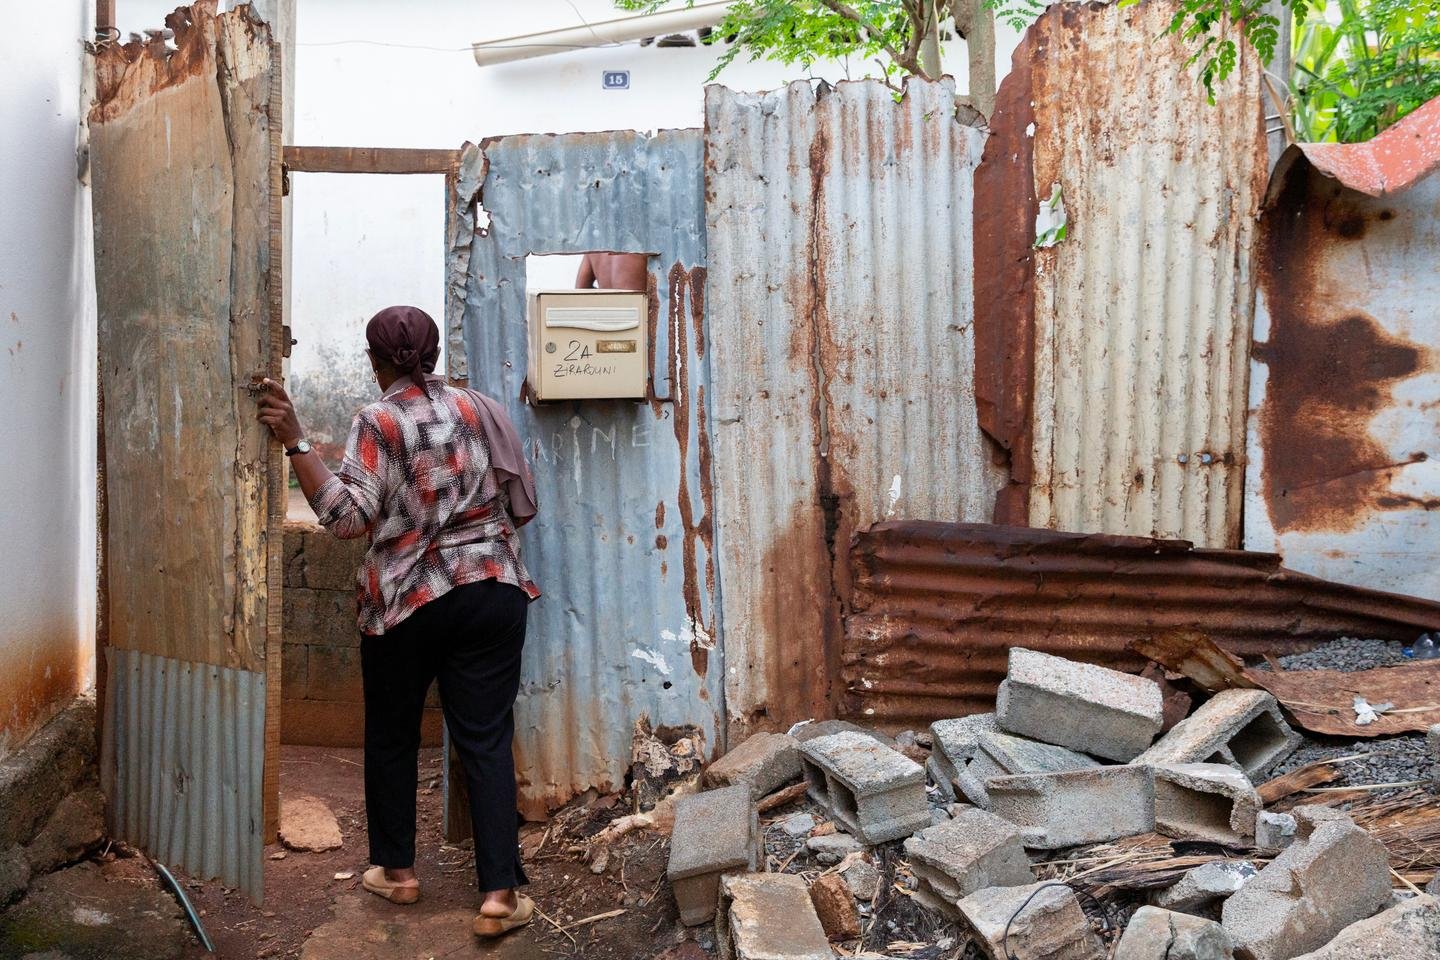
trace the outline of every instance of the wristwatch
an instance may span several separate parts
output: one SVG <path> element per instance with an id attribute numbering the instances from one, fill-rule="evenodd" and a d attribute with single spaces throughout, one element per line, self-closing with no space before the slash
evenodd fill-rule
<path id="1" fill-rule="evenodd" d="M 285 453 L 287 457 L 292 457 L 299 454 L 305 454 L 311 452 L 313 448 L 310 442 L 306 439 L 302 439 L 297 442 L 295 446 L 290 448 L 286 448 Z"/>

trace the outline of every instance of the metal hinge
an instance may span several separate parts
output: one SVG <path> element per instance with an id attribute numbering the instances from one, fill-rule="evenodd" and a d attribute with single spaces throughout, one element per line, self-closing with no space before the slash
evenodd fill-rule
<path id="1" fill-rule="evenodd" d="M 282 325 L 281 332 L 283 342 L 282 353 L 282 357 L 289 358 L 292 354 L 292 348 L 299 342 L 292 335 L 292 330 L 290 326 L 286 325 Z"/>

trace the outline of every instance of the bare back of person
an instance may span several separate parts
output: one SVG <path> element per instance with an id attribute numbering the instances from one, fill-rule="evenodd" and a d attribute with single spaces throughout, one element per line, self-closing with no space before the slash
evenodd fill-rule
<path id="1" fill-rule="evenodd" d="M 589 289 L 646 291 L 648 284 L 647 257 L 643 254 L 592 252 L 584 255 L 576 281 L 576 289 Z"/>

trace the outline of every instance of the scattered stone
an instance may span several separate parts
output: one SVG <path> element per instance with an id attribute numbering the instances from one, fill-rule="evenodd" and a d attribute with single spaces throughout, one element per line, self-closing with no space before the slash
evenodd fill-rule
<path id="1" fill-rule="evenodd" d="M 730 874 L 721 879 L 719 908 L 716 918 L 717 944 L 721 960 L 832 960 L 834 956 L 803 879 L 793 874 Z"/>
<path id="2" fill-rule="evenodd" d="M 1190 912 L 1205 908 L 1233 894 L 1258 873 L 1255 867 L 1250 861 L 1227 861 L 1206 863 L 1187 871 L 1175 884 L 1158 892 L 1154 897 L 1154 904 L 1164 910 Z"/>
<path id="3" fill-rule="evenodd" d="M 1298 826 L 1296 841 L 1224 903 L 1221 920 L 1237 951 L 1248 960 L 1286 960 L 1324 945 L 1348 925 L 1371 916 L 1391 904 L 1390 873 L 1385 847 L 1338 810 L 1320 806 L 1305 806 L 1294 811 Z"/>
<path id="4" fill-rule="evenodd" d="M 340 848 L 344 843 L 334 812 L 321 800 L 311 796 L 300 796 L 292 798 L 281 797 L 279 836 L 283 845 L 292 850 L 307 852 L 323 852 Z"/>
<path id="5" fill-rule="evenodd" d="M 709 788 L 728 786 L 743 782 L 750 786 L 752 799 L 758 799 L 799 778 L 803 773 L 798 750 L 799 742 L 788 734 L 756 733 L 726 754 L 704 771 L 703 782 Z"/>
<path id="6" fill-rule="evenodd" d="M 749 784 L 741 784 L 680 798 L 677 804 L 667 872 L 679 910 L 681 922 L 691 926 L 706 922 L 715 916 L 721 874 L 731 871 L 753 871 L 758 869 L 760 853 L 758 814 L 751 800 Z"/>
<path id="7" fill-rule="evenodd" d="M 877 895 L 881 877 L 879 872 L 867 859 L 857 859 L 844 869 L 840 874 L 853 895 L 857 900 L 868 903 Z"/>
<path id="8" fill-rule="evenodd" d="M 1440 786 L 1440 724 L 1430 726 L 1426 738 L 1431 760 L 1431 780 L 1435 785 Z"/>
<path id="9" fill-rule="evenodd" d="M 284 860 L 287 855 L 283 849 L 270 854 L 268 859 L 275 861 Z"/>
<path id="10" fill-rule="evenodd" d="M 957 902 L 975 892 L 990 887 L 1029 885 L 1036 880 L 1016 826 L 996 816 L 974 807 L 961 809 L 955 819 L 927 829 L 905 841 L 904 849 L 917 882 L 915 897 L 923 905 L 952 917 L 958 917 Z"/>
<path id="11" fill-rule="evenodd" d="M 23 956 L 55 951 L 71 960 L 113 960 L 118 957 L 151 960 L 176 960 L 198 950 L 179 905 L 138 857 L 100 865 L 88 861 L 36 879 L 23 899 L 0 917 L 0 957 Z"/>
<path id="12" fill-rule="evenodd" d="M 1252 837 L 1262 802 L 1257 792 L 1245 775 L 1231 766 L 1211 763 L 1155 764 L 1155 819 L 1157 832 L 1173 838 L 1206 841 L 1231 846 L 1245 846 Z"/>
<path id="13" fill-rule="evenodd" d="M 353 879 L 356 874 L 352 871 L 342 871 L 334 874 L 333 880 L 338 881 L 345 881 Z"/>
<path id="14" fill-rule="evenodd" d="M 1343 638 L 1317 646 L 1309 651 L 1277 657 L 1282 669 L 1291 670 L 1329 669 L 1344 672 L 1352 672 L 1384 666 L 1402 665 L 1411 661 L 1403 655 L 1404 644 L 1400 642 L 1360 638 Z M 1250 669 L 1265 671 L 1270 669 L 1268 662 L 1263 660 Z"/>
<path id="15" fill-rule="evenodd" d="M 1120 762 L 1129 761 L 1148 748 L 1163 724 L 1163 698 L 1159 685 L 1148 679 L 1094 665 L 1080 663 L 1022 648 L 1010 649 L 1007 677 L 999 686 L 996 704 L 997 723 L 1002 730 Z"/>
<path id="16" fill-rule="evenodd" d="M 971 803 L 987 810 L 990 804 L 986 783 L 993 777 L 1011 775 L 1049 773 L 1101 767 L 1097 761 L 1064 747 L 997 732 L 980 734 L 974 755 L 957 781 L 960 788 Z"/>
<path id="17" fill-rule="evenodd" d="M 29 865 L 29 861 L 24 849 L 17 844 L 0 853 L 0 908 L 2 908 L 26 889 L 32 874 Z"/>
<path id="18" fill-rule="evenodd" d="M 945 774 L 943 770 L 932 755 L 924 764 L 926 771 L 940 802 L 947 804 L 952 803 L 957 799 L 955 781 Z"/>
<path id="19" fill-rule="evenodd" d="M 833 941 L 844 941 L 857 939 L 861 933 L 855 899 L 843 879 L 835 874 L 823 874 L 810 885 L 809 894 L 816 913 L 828 938 Z"/>
<path id="20" fill-rule="evenodd" d="M 787 818 L 779 823 L 782 830 L 791 837 L 797 838 L 807 836 L 816 828 L 816 822 L 814 817 L 807 813 L 798 813 Z"/>
<path id="21" fill-rule="evenodd" d="M 1370 785 L 1411 781 L 1424 778 L 1430 767 L 1430 754 L 1424 733 L 1415 733 L 1396 736 L 1345 742 L 1325 742 L 1304 741 L 1301 747 L 1271 773 L 1271 777 L 1280 776 L 1317 761 L 1346 759 L 1333 767 L 1338 776 L 1326 785 L 1333 787 Z M 1401 790 L 1371 791 L 1371 796 L 1378 799 L 1393 796 Z"/>
<path id="22" fill-rule="evenodd" d="M 1282 850 L 1289 846 L 1294 839 L 1297 827 L 1295 818 L 1287 813 L 1278 813 L 1261 810 L 1257 815 L 1255 830 L 1255 846 L 1260 851 L 1272 853 Z"/>
<path id="23" fill-rule="evenodd" d="M 607 849 L 602 847 L 598 851 L 594 856 L 590 864 L 590 871 L 595 875 L 602 875 L 608 867 L 609 861 L 609 853 Z"/>
<path id="24" fill-rule="evenodd" d="M 811 837 L 806 843 L 806 847 L 822 866 L 828 866 L 836 864 L 849 854 L 863 850 L 864 846 L 859 841 L 847 834 L 837 833 L 828 835 Z"/>
<path id="25" fill-rule="evenodd" d="M 1305 954 L 1295 960 L 1415 960 L 1440 960 L 1440 903 L 1434 896 L 1422 895 L 1400 903 L 1371 918 L 1359 921 L 1346 928 L 1330 942 L 1314 952 Z"/>
<path id="26" fill-rule="evenodd" d="M 44 827 L 26 848 L 31 874 L 37 876 L 51 871 L 59 866 L 77 861 L 104 839 L 104 797 L 98 788 L 92 787 L 69 795 L 60 801 Z"/>
<path id="27" fill-rule="evenodd" d="M 1031 849 L 1054 849 L 1112 840 L 1152 831 L 1155 826 L 1155 788 L 1153 770 L 1142 766 L 1107 766 L 1093 769 L 991 778 L 987 786 L 994 813 L 1019 827 L 1023 845 Z"/>
<path id="28" fill-rule="evenodd" d="M 1200 763 L 1225 763 L 1239 768 L 1255 783 L 1277 767 L 1300 745 L 1302 738 L 1283 719 L 1275 697 L 1266 691 L 1231 689 L 1219 692 L 1138 757 L 1134 762 L 1145 764 Z"/>
<path id="29" fill-rule="evenodd" d="M 909 836 L 929 823 L 929 809 L 926 795 L 924 770 L 920 765 L 864 734 L 847 731 L 807 741 L 801 747 L 811 797 L 839 824 L 867 845 Z"/>
<path id="30" fill-rule="evenodd" d="M 1220 924 L 1210 920 L 1144 905 L 1133 914 L 1116 948 L 1112 960 L 1232 960 L 1233 954 L 1228 937 Z"/>
<path id="31" fill-rule="evenodd" d="M 1073 890 L 1063 884 L 1039 883 L 1025 886 L 985 888 L 959 901 L 958 907 L 964 925 L 990 957 L 1002 960 L 1013 956 L 1017 960 L 1105 960 L 1106 952 L 1085 915 Z"/>

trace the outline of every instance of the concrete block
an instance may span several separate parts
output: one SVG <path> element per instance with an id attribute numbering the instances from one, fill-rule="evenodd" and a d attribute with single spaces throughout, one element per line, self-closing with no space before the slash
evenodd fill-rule
<path id="1" fill-rule="evenodd" d="M 83 782 L 93 782 L 96 775 L 98 744 L 94 699 L 82 697 L 63 710 L 0 763 L 0 849 L 30 842 L 62 800 Z"/>
<path id="2" fill-rule="evenodd" d="M 1223 903 L 1222 923 L 1239 955 L 1251 960 L 1288 960 L 1323 946 L 1350 924 L 1370 917 L 1392 904 L 1388 858 L 1384 846 L 1339 811 L 1312 805 L 1294 810 L 1298 826 L 1296 841 Z"/>
<path id="3" fill-rule="evenodd" d="M 937 721 L 929 727 L 932 741 L 931 761 L 940 775 L 936 779 L 943 778 L 953 785 L 978 748 L 980 733 L 999 732 L 993 712 Z"/>
<path id="4" fill-rule="evenodd" d="M 867 860 L 862 858 L 856 860 L 843 870 L 840 874 L 854 897 L 859 901 L 870 902 L 878 895 L 882 877 L 879 871 Z"/>
<path id="5" fill-rule="evenodd" d="M 1111 840 L 1153 831 L 1155 824 L 1155 788 L 1153 771 L 1147 766 L 1106 766 L 1093 769 L 992 778 L 987 785 L 994 813 L 1019 827 L 1024 847 L 1039 849 L 1056 849 Z"/>
<path id="6" fill-rule="evenodd" d="M 794 725 L 788 733 L 802 744 L 818 738 L 844 732 L 854 733 L 870 738 L 892 749 L 899 749 L 895 740 L 878 731 L 858 725 L 848 721 L 832 719 L 821 721 L 808 721 Z"/>
<path id="7" fill-rule="evenodd" d="M 909 836 L 930 823 L 924 770 L 920 765 L 866 735 L 849 730 L 802 743 L 801 752 L 811 797 L 826 810 L 830 817 L 864 843 L 870 845 Z"/>
<path id="8" fill-rule="evenodd" d="M 1210 920 L 1145 905 L 1133 914 L 1116 948 L 1112 960 L 1233 960 L 1233 953 L 1227 936 L 1220 924 Z"/>
<path id="9" fill-rule="evenodd" d="M 759 799 L 803 775 L 799 753 L 799 741 L 785 734 L 758 733 L 749 737 L 706 769 L 703 781 L 707 787 L 713 788 L 745 783 L 750 787 L 752 799 Z"/>
<path id="10" fill-rule="evenodd" d="M 1258 782 L 1292 753 L 1300 745 L 1301 737 L 1284 721 L 1275 698 L 1267 691 L 1230 689 L 1218 693 L 1138 757 L 1134 762 L 1148 764 L 1175 763 L 1225 763 L 1239 768 L 1254 782 Z"/>
<path id="11" fill-rule="evenodd" d="M 1263 805 L 1258 793 L 1243 773 L 1226 764 L 1155 764 L 1155 815 L 1157 832 L 1173 838 L 1206 841 L 1232 846 L 1247 846 L 1253 837 L 1257 816 Z"/>
<path id="12" fill-rule="evenodd" d="M 810 885 L 809 894 L 817 915 L 828 938 L 833 941 L 846 941 L 859 938 L 861 934 L 858 912 L 855 899 L 843 878 L 837 874 L 823 874 Z"/>
<path id="13" fill-rule="evenodd" d="M 1255 847 L 1260 851 L 1274 853 L 1284 849 L 1290 845 L 1296 835 L 1297 825 L 1295 818 L 1287 813 L 1276 813 L 1260 810 L 1257 815 L 1255 830 Z"/>
<path id="14" fill-rule="evenodd" d="M 720 880 L 719 907 L 716 916 L 716 938 L 721 960 L 834 960 L 826 934 L 816 913 L 805 881 L 795 874 L 728 874 Z"/>
<path id="15" fill-rule="evenodd" d="M 667 873 L 678 905 L 682 923 L 693 926 L 711 920 L 716 914 L 721 876 L 726 873 L 754 871 L 759 868 L 761 847 L 758 815 L 746 783 L 682 797 L 677 801 Z"/>
<path id="16" fill-rule="evenodd" d="M 356 647 L 310 644 L 307 653 L 307 678 L 305 692 L 305 699 L 337 702 L 364 703 L 360 648 Z"/>
<path id="17" fill-rule="evenodd" d="M 31 877 L 28 859 L 25 850 L 18 845 L 13 845 L 8 849 L 0 853 L 0 910 L 24 892 L 28 885 Z"/>
<path id="18" fill-rule="evenodd" d="M 1163 721 L 1163 698 L 1160 686 L 1152 680 L 1089 664 L 1084 664 L 1021 648 L 1011 648 L 1007 676 L 997 692 L 997 720 L 1001 730 L 1121 762 L 1129 761 L 1143 752 L 1160 732 Z"/>
<path id="19" fill-rule="evenodd" d="M 312 589 L 347 592 L 353 597 L 359 568 L 367 548 L 366 539 L 342 540 L 319 528 L 310 527 L 308 531 L 299 533 L 301 540 L 300 554 L 292 564 L 298 562 L 301 585 Z M 288 529 L 285 543 L 289 546 L 291 535 Z"/>
<path id="20" fill-rule="evenodd" d="M 998 732 L 986 732 L 977 737 L 977 748 L 957 782 L 959 789 L 971 803 L 987 810 L 990 804 L 986 782 L 993 777 L 1010 775 L 1048 773 L 1101 767 L 1097 761 L 1067 748 Z"/>
<path id="21" fill-rule="evenodd" d="M 806 843 L 806 847 L 821 865 L 828 866 L 836 864 L 853 852 L 858 852 L 864 849 L 864 845 L 850 835 L 842 833 L 836 833 L 810 838 Z"/>
<path id="22" fill-rule="evenodd" d="M 1174 884 L 1157 892 L 1152 898 L 1154 905 L 1165 910 L 1192 912 L 1208 907 L 1233 894 L 1258 873 L 1254 865 L 1246 860 L 1231 861 L 1223 860 L 1200 865 L 1188 871 Z"/>
<path id="23" fill-rule="evenodd" d="M 1318 950 L 1303 955 L 1295 960 L 1436 960 L 1440 960 L 1440 902 L 1433 896 L 1421 895 L 1400 903 L 1371 918 L 1354 923 Z"/>
<path id="24" fill-rule="evenodd" d="M 1029 885 L 1036 879 L 1015 825 L 977 808 L 969 807 L 958 810 L 954 819 L 926 829 L 905 841 L 904 850 L 918 884 L 914 895 L 924 906 L 953 917 L 958 917 L 958 901 L 986 887 Z"/>
<path id="25" fill-rule="evenodd" d="M 1106 952 L 1084 913 L 1074 892 L 1063 884 L 1039 883 L 1023 886 L 985 888 L 959 901 L 958 907 L 963 925 L 971 936 L 992 960 L 1105 960 Z"/>

